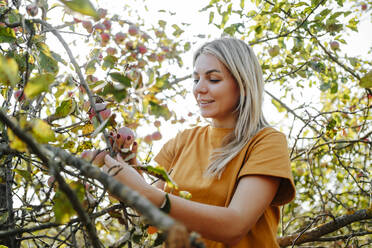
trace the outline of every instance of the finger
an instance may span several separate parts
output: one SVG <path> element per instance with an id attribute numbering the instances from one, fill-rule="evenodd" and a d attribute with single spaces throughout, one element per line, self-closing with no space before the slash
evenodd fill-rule
<path id="1" fill-rule="evenodd" d="M 132 144 L 134 140 L 130 134 L 129 136 L 127 136 L 124 142 L 124 147 L 122 148 L 128 148 L 126 149 L 130 148 L 130 147 Z"/>
<path id="2" fill-rule="evenodd" d="M 105 165 L 110 167 L 114 166 L 118 164 L 118 161 L 113 158 L 108 154 L 107 154 L 104 159 L 105 163 Z"/>
<path id="3" fill-rule="evenodd" d="M 134 142 L 132 146 L 132 152 L 135 156 L 128 162 L 132 165 L 137 165 L 137 158 L 138 144 L 137 142 Z"/>

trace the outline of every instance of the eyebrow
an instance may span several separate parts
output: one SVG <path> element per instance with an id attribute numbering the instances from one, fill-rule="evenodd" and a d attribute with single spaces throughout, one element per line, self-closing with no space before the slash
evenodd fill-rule
<path id="1" fill-rule="evenodd" d="M 205 74 L 209 74 L 215 72 L 220 73 L 222 72 L 216 69 L 210 69 L 212 70 L 208 70 Z M 193 73 L 194 75 L 198 75 L 198 73 L 194 71 Z"/>

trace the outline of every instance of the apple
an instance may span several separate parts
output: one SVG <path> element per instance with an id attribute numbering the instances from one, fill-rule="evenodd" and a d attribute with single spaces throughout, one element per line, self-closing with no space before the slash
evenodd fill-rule
<path id="1" fill-rule="evenodd" d="M 122 43 L 125 39 L 126 39 L 127 35 L 121 32 L 120 32 L 116 34 L 114 40 L 115 38 L 115 42 L 118 44 Z"/>
<path id="2" fill-rule="evenodd" d="M 158 131 L 154 132 L 151 136 L 152 140 L 160 140 L 162 137 L 161 133 Z"/>
<path id="3" fill-rule="evenodd" d="M 113 56 L 117 53 L 117 52 L 116 48 L 110 47 L 106 49 L 107 54 Z"/>
<path id="4" fill-rule="evenodd" d="M 93 31 L 93 29 L 92 22 L 90 21 L 82 21 L 82 26 L 90 33 L 94 32 Z"/>
<path id="5" fill-rule="evenodd" d="M 101 33 L 100 35 L 103 42 L 107 42 L 111 39 L 110 38 L 109 34 L 105 33 Z"/>
<path id="6" fill-rule="evenodd" d="M 368 7 L 366 3 L 362 3 L 361 5 L 361 9 L 364 11 L 367 10 L 367 6 Z"/>
<path id="7" fill-rule="evenodd" d="M 38 13 L 38 8 L 36 4 L 30 4 L 26 6 L 26 10 L 27 14 L 33 17 L 37 15 Z"/>
<path id="8" fill-rule="evenodd" d="M 165 55 L 163 54 L 158 54 L 157 56 L 157 60 L 158 62 L 162 62 L 165 58 Z"/>
<path id="9" fill-rule="evenodd" d="M 336 41 L 332 41 L 331 43 L 330 41 L 330 46 L 333 51 L 334 49 L 334 51 L 339 49 L 339 43 Z"/>
<path id="10" fill-rule="evenodd" d="M 14 95 L 15 99 L 21 102 L 21 101 L 25 100 L 25 95 L 23 91 L 24 90 L 18 90 L 14 92 Z"/>
<path id="11" fill-rule="evenodd" d="M 105 120 L 111 116 L 111 109 L 107 109 L 103 110 L 99 112 L 101 116 L 102 119 Z"/>
<path id="12" fill-rule="evenodd" d="M 120 150 L 126 141 L 128 145 L 128 141 L 131 144 L 134 140 L 135 136 L 133 132 L 130 128 L 126 127 L 122 127 L 117 130 L 116 139 L 116 145 L 117 145 L 116 149 L 119 150 Z"/>
<path id="13" fill-rule="evenodd" d="M 98 32 L 102 32 L 106 29 L 105 25 L 101 23 L 98 23 L 94 25 L 94 29 L 98 31 Z"/>
<path id="14" fill-rule="evenodd" d="M 139 31 L 138 30 L 137 26 L 136 26 L 132 24 L 133 25 L 130 25 L 128 29 L 128 33 L 133 36 L 137 35 Z"/>
<path id="15" fill-rule="evenodd" d="M 98 14 L 100 19 L 101 19 L 105 18 L 107 14 L 107 10 L 102 8 L 99 8 L 97 11 Z"/>
<path id="16" fill-rule="evenodd" d="M 274 57 L 278 55 L 280 50 L 279 46 L 277 45 L 276 45 L 272 47 L 268 50 L 269 55 L 272 57 Z"/>
<path id="17" fill-rule="evenodd" d="M 154 123 L 154 126 L 158 128 L 161 126 L 161 122 L 158 120 L 157 119 Z"/>
<path id="18" fill-rule="evenodd" d="M 104 27 L 105 25 L 106 30 L 110 30 L 111 28 L 111 21 L 109 20 L 105 20 L 103 23 Z"/>
<path id="19" fill-rule="evenodd" d="M 144 140 L 145 143 L 150 144 L 152 143 L 152 135 L 146 135 L 143 140 Z"/>
<path id="20" fill-rule="evenodd" d="M 142 54 L 145 54 L 147 51 L 147 49 L 144 45 L 140 44 L 137 49 L 138 49 L 138 52 Z"/>
<path id="21" fill-rule="evenodd" d="M 134 43 L 131 41 L 127 41 L 125 44 L 126 48 L 129 50 L 133 50 L 134 48 Z"/>

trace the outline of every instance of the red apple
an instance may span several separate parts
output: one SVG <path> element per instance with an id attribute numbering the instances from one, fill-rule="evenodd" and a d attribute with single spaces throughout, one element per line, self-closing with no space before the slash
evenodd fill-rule
<path id="1" fill-rule="evenodd" d="M 332 41 L 331 43 L 330 41 L 330 46 L 332 50 L 338 50 L 339 48 L 339 43 L 336 41 Z"/>
<path id="2" fill-rule="evenodd" d="M 136 26 L 132 24 L 132 25 L 129 26 L 128 33 L 133 36 L 137 35 L 138 34 L 138 30 L 137 26 Z"/>
<path id="3" fill-rule="evenodd" d="M 24 90 L 16 90 L 18 91 L 14 92 L 14 95 L 15 99 L 21 102 L 21 101 L 25 100 L 25 95 L 23 91 Z"/>
<path id="4" fill-rule="evenodd" d="M 110 38 L 109 34 L 105 33 L 101 33 L 100 35 L 103 42 L 107 42 L 111 39 Z"/>
<path id="5" fill-rule="evenodd" d="M 147 52 L 147 48 L 143 45 L 142 44 L 138 46 L 138 52 L 142 54 L 145 54 Z"/>
<path id="6" fill-rule="evenodd" d="M 121 32 L 120 32 L 116 34 L 115 37 L 115 42 L 118 44 L 122 43 L 126 38 L 126 34 L 125 34 Z"/>
<path id="7" fill-rule="evenodd" d="M 104 110 L 99 112 L 103 120 L 105 120 L 111 116 L 111 109 L 106 109 Z"/>
<path id="8" fill-rule="evenodd" d="M 145 143 L 150 144 L 152 143 L 152 135 L 146 135 L 143 140 L 144 140 Z"/>
<path id="9" fill-rule="evenodd" d="M 106 29 L 105 25 L 101 23 L 98 23 L 94 25 L 94 29 L 98 31 L 98 32 L 102 32 Z"/>
<path id="10" fill-rule="evenodd" d="M 30 4 L 26 6 L 26 10 L 28 14 L 29 15 L 33 17 L 37 15 L 38 13 L 38 8 L 36 4 Z"/>
<path id="11" fill-rule="evenodd" d="M 161 122 L 158 120 L 157 119 L 154 123 L 154 126 L 158 128 L 161 126 Z"/>
<path id="12" fill-rule="evenodd" d="M 116 54 L 117 52 L 116 48 L 110 47 L 106 49 L 107 54 L 112 56 Z"/>
<path id="13" fill-rule="evenodd" d="M 134 48 L 134 43 L 131 41 L 127 41 L 125 44 L 126 48 L 129 50 L 133 50 Z"/>
<path id="14" fill-rule="evenodd" d="M 366 3 L 362 3 L 361 8 L 363 11 L 367 10 L 367 6 L 368 7 Z"/>
<path id="15" fill-rule="evenodd" d="M 160 140 L 162 137 L 161 133 L 158 131 L 154 132 L 151 136 L 153 141 L 154 140 Z"/>
<path id="16" fill-rule="evenodd" d="M 82 26 L 90 33 L 92 33 L 93 29 L 92 22 L 90 21 L 82 21 Z"/>
<path id="17" fill-rule="evenodd" d="M 111 21 L 109 20 L 105 20 L 103 23 L 104 27 L 105 25 L 106 30 L 110 30 L 111 28 Z"/>

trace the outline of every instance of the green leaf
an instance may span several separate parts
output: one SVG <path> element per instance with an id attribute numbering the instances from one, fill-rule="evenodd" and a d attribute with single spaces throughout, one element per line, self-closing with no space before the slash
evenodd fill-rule
<path id="1" fill-rule="evenodd" d="M 16 36 L 14 30 L 12 28 L 4 27 L 0 27 L 0 43 L 12 43 L 16 41 Z"/>
<path id="2" fill-rule="evenodd" d="M 14 169 L 14 171 L 23 177 L 26 181 L 30 182 L 32 181 L 32 177 L 30 172 L 26 170 L 16 169 Z"/>
<path id="3" fill-rule="evenodd" d="M 207 24 L 211 24 L 213 22 L 214 16 L 214 12 L 211 11 L 209 14 L 209 23 Z"/>
<path id="4" fill-rule="evenodd" d="M 63 224 L 68 222 L 73 215 L 75 214 L 75 210 L 74 210 L 70 201 L 66 195 L 61 191 L 57 190 L 55 196 L 54 194 L 53 203 L 54 201 L 53 209 L 55 217 L 57 223 Z M 68 185 L 71 187 L 71 188 L 76 194 L 80 202 L 82 202 L 84 198 L 85 192 L 84 186 L 80 183 L 74 182 Z"/>
<path id="5" fill-rule="evenodd" d="M 114 72 L 109 74 L 113 80 L 114 81 L 118 82 L 125 86 L 126 87 L 130 87 L 131 85 L 131 80 L 127 77 L 122 74 L 117 72 Z"/>
<path id="6" fill-rule="evenodd" d="M 127 92 L 126 88 L 118 88 L 113 85 L 110 83 L 103 88 L 102 92 L 98 92 L 98 94 L 102 96 L 106 96 L 112 94 L 116 100 L 116 101 L 121 102 L 127 96 Z"/>
<path id="7" fill-rule="evenodd" d="M 168 174 L 164 168 L 165 167 L 163 167 L 159 165 L 155 167 L 149 165 L 147 166 L 138 166 L 134 168 L 142 170 L 146 172 L 150 175 L 152 175 L 166 182 L 168 186 L 168 187 L 176 189 L 179 187 L 177 185 Z"/>
<path id="8" fill-rule="evenodd" d="M 37 96 L 41 93 L 48 90 L 49 86 L 55 79 L 54 75 L 49 73 L 45 73 L 47 74 L 40 74 L 36 76 L 29 80 L 24 90 L 25 94 L 27 98 L 33 98 Z"/>
<path id="9" fill-rule="evenodd" d="M 45 43 L 41 42 L 37 43 L 37 45 L 39 52 L 40 52 L 38 57 L 41 68 L 46 72 L 54 73 L 55 74 L 57 73 L 59 69 L 58 67 L 58 63 L 54 58 L 49 48 Z"/>
<path id="10" fill-rule="evenodd" d="M 76 104 L 73 99 L 69 99 L 61 102 L 60 106 L 58 106 L 54 115 L 59 118 L 63 118 L 71 114 L 75 111 L 76 105 Z"/>
<path id="11" fill-rule="evenodd" d="M 89 61 L 87 65 L 86 64 L 86 69 L 85 71 L 86 75 L 93 75 L 96 70 L 96 69 L 95 65 L 97 61 L 98 60 L 94 59 L 90 61 Z"/>
<path id="12" fill-rule="evenodd" d="M 364 75 L 360 80 L 360 81 L 359 85 L 364 88 L 372 88 L 372 71 L 370 71 Z"/>
<path id="13" fill-rule="evenodd" d="M 161 116 L 165 118 L 167 121 L 171 116 L 171 114 L 168 108 L 160 105 L 152 101 L 150 101 L 149 104 L 150 104 L 151 114 L 156 115 L 154 116 L 159 117 Z"/>
<path id="14" fill-rule="evenodd" d="M 89 0 L 70 0 L 72 1 L 61 0 L 66 6 L 72 10 L 80 13 L 84 15 L 93 16 L 91 17 L 98 18 L 99 16 L 99 15 Z"/>

